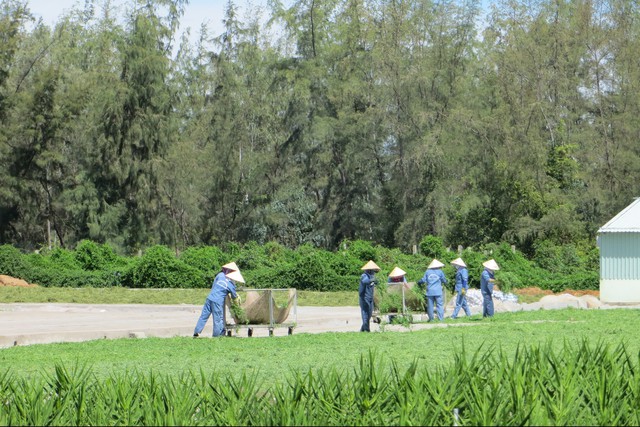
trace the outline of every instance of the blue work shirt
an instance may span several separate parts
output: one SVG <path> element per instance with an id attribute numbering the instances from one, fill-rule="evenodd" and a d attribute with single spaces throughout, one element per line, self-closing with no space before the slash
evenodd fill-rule
<path id="1" fill-rule="evenodd" d="M 455 278 L 455 292 L 459 292 L 463 289 L 467 290 L 469 286 L 468 283 L 468 270 L 464 267 L 457 269 L 457 270 Z"/>
<path id="2" fill-rule="evenodd" d="M 212 301 L 217 302 L 223 305 L 225 299 L 228 294 L 231 294 L 232 298 L 236 299 L 237 295 L 235 286 L 233 282 L 227 278 L 223 272 L 219 272 L 216 276 L 213 282 L 212 287 L 210 293 L 207 298 Z"/>
<path id="3" fill-rule="evenodd" d="M 492 294 L 494 285 L 493 286 L 493 282 L 488 281 L 491 279 L 494 279 L 494 273 L 490 270 L 486 269 L 482 272 L 480 281 L 481 285 L 481 292 L 485 294 Z"/>
<path id="4" fill-rule="evenodd" d="M 371 271 L 365 271 L 361 276 L 360 280 L 359 289 L 359 297 L 367 301 L 373 301 L 374 292 L 374 288 L 375 272 Z"/>
<path id="5" fill-rule="evenodd" d="M 442 283 L 447 283 L 447 280 L 442 270 L 440 269 L 427 269 L 424 275 L 418 282 L 418 284 L 426 283 L 426 296 L 441 296 L 443 293 Z"/>

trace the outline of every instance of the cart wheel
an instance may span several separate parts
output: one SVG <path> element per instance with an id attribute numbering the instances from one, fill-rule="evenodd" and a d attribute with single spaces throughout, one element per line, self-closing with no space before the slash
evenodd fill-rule
<path id="1" fill-rule="evenodd" d="M 227 337 L 231 337 L 232 335 L 232 330 L 230 329 L 229 328 L 226 332 Z"/>
<path id="2" fill-rule="evenodd" d="M 292 335 L 293 331 L 293 327 L 291 326 L 289 327 L 288 328 L 288 335 Z"/>
<path id="3" fill-rule="evenodd" d="M 247 332 L 248 337 L 252 337 L 253 333 L 253 328 L 249 328 L 248 327 Z"/>
<path id="4" fill-rule="evenodd" d="M 269 336 L 273 336 L 273 332 L 274 332 L 273 328 L 269 328 Z"/>

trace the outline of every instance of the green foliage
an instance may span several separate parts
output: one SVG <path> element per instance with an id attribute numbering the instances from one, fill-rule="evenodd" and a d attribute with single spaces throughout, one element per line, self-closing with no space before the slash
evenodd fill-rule
<path id="1" fill-rule="evenodd" d="M 444 247 L 442 239 L 436 236 L 427 235 L 422 238 L 419 244 L 420 251 L 425 257 L 430 258 L 435 258 L 441 260 L 444 256 L 446 252 L 446 248 Z"/>
<path id="2" fill-rule="evenodd" d="M 91 365 L 79 363 L 65 365 L 56 361 L 51 372 L 25 378 L 13 374 L 10 368 L 0 372 L 1 425 L 109 425 L 114 423 L 129 425 L 369 425 L 373 426 L 414 425 L 637 425 L 637 405 L 640 370 L 631 345 L 623 342 L 613 345 L 585 338 L 557 345 L 550 343 L 519 343 L 511 353 L 501 347 L 449 348 L 448 361 L 431 366 L 418 358 L 400 361 L 390 352 L 384 353 L 373 348 L 363 351 L 358 345 L 359 356 L 345 368 L 344 352 L 340 350 L 341 364 L 318 367 L 318 353 L 311 350 L 315 363 L 311 368 L 293 369 L 286 363 L 275 363 L 283 374 L 264 382 L 256 375 L 255 360 L 251 360 L 252 370 L 238 370 L 235 364 L 218 363 L 215 371 L 185 369 L 175 373 L 136 368 L 109 372 L 99 377 Z M 332 341 L 344 345 L 355 338 L 331 336 Z M 315 337 L 311 339 L 316 349 L 321 338 Z M 432 347 L 428 353 L 431 360 L 436 352 Z M 190 348 L 196 344 L 183 343 Z"/>
<path id="3" fill-rule="evenodd" d="M 230 311 L 236 323 L 239 324 L 245 325 L 249 323 L 245 310 L 239 304 L 234 301 L 230 304 Z"/>
<path id="4" fill-rule="evenodd" d="M 570 275 L 556 275 L 544 282 L 541 287 L 543 289 L 548 289 L 557 293 L 568 289 L 577 290 L 597 290 L 599 287 L 599 273 L 591 271 L 581 271 Z"/>
<path id="5" fill-rule="evenodd" d="M 11 245 L 5 244 L 0 246 L 0 271 L 3 274 L 15 277 L 21 278 L 25 277 L 26 272 L 28 269 L 28 265 L 23 254 L 19 250 Z"/>
<path id="6" fill-rule="evenodd" d="M 87 270 L 102 270 L 111 268 L 122 264 L 119 260 L 119 258 L 108 244 L 98 244 L 89 240 L 81 240 L 75 248 L 75 258 L 80 268 Z"/>
<path id="7" fill-rule="evenodd" d="M 381 314 L 394 313 L 402 312 L 402 293 L 388 293 L 388 285 L 385 281 L 376 285 L 375 294 L 375 304 Z"/>
<path id="8" fill-rule="evenodd" d="M 351 241 L 347 240 L 343 240 L 340 246 L 340 250 L 344 250 L 346 245 L 346 251 L 348 255 L 362 262 L 363 264 L 370 260 L 377 261 L 377 255 L 376 250 L 371 241 L 357 240 Z"/>
<path id="9" fill-rule="evenodd" d="M 321 251 L 313 253 L 304 254 L 293 264 L 289 274 L 291 281 L 295 286 L 291 286 L 303 290 L 315 290 L 320 291 L 332 289 L 339 290 L 346 290 L 343 286 L 343 282 L 331 268 L 328 262 L 329 256 Z"/>
<path id="10" fill-rule="evenodd" d="M 4 1 L 0 16 L 0 197 L 0 241 L 26 249 L 41 246 L 50 226 L 61 247 L 71 248 L 86 238 L 113 244 L 118 253 L 135 253 L 157 242 L 181 250 L 190 245 L 218 245 L 232 259 L 247 255 L 245 269 L 257 270 L 267 261 L 256 253 L 244 254 L 244 242 L 278 242 L 292 250 L 305 242 L 332 251 L 345 242 L 355 245 L 353 256 L 364 262 L 381 254 L 376 244 L 408 248 L 425 235 L 443 237 L 446 245 L 476 246 L 505 239 L 529 255 L 536 240 L 549 240 L 560 246 L 595 236 L 597 228 L 637 196 L 640 167 L 636 138 L 640 129 L 635 102 L 640 92 L 640 72 L 635 65 L 639 48 L 637 10 L 626 3 L 570 2 L 501 2 L 491 9 L 483 2 L 435 2 L 432 7 L 414 7 L 404 2 L 374 2 L 371 8 L 354 1 L 276 2 L 265 19 L 280 28 L 291 49 L 286 49 L 247 13 L 248 21 L 242 23 L 232 1 L 228 6 L 223 38 L 204 33 L 193 46 L 186 35 L 175 59 L 171 54 L 180 16 L 187 1 L 156 0 L 132 9 L 126 20 L 115 19 L 115 2 L 107 2 L 101 15 L 80 3 L 54 25 L 29 25 L 28 7 L 16 0 Z M 576 88 L 600 93 L 593 75 L 611 75 L 607 96 L 587 97 Z M 422 241 L 420 253 L 429 258 L 444 256 L 438 243 Z M 605 46 L 614 53 L 606 63 L 595 58 L 588 46 Z M 483 13 L 488 12 L 482 38 L 476 24 Z M 614 136 L 602 130 L 617 129 Z"/>
<path id="11" fill-rule="evenodd" d="M 496 282 L 499 288 L 502 292 L 509 293 L 515 289 L 523 287 L 523 284 L 519 276 L 512 272 L 499 270 L 495 275 Z"/>
<path id="12" fill-rule="evenodd" d="M 206 287 L 209 285 L 205 280 L 202 272 L 178 259 L 168 247 L 161 245 L 157 245 L 148 249 L 143 255 L 127 272 L 123 280 L 123 285 L 131 287 L 153 288 L 189 288 Z"/>
<path id="13" fill-rule="evenodd" d="M 50 250 L 43 249 L 39 253 L 30 255 L 31 258 L 37 258 L 39 257 L 46 266 L 55 267 L 59 269 L 74 270 L 84 268 L 78 260 L 74 252 L 70 250 L 59 248 L 54 248 Z"/>
<path id="14" fill-rule="evenodd" d="M 307 244 L 292 250 L 273 242 L 262 245 L 252 243 L 241 246 L 229 245 L 235 257 L 215 246 L 200 246 L 188 248 L 177 258 L 167 246 L 159 245 L 149 248 L 142 257 L 119 257 L 107 246 L 84 240 L 74 252 L 58 248 L 40 253 L 24 254 L 10 245 L 0 246 L 0 267 L 9 274 L 43 286 L 99 287 L 122 286 L 137 288 L 158 287 L 207 288 L 223 264 L 234 260 L 238 264 L 247 282 L 246 286 L 256 288 L 294 288 L 311 291 L 355 291 L 358 287 L 364 253 L 366 259 L 375 259 L 382 269 L 377 275 L 379 281 L 386 281 L 388 272 L 396 265 L 407 271 L 407 281 L 415 282 L 422 277 L 431 258 L 403 253 L 397 248 L 389 249 L 363 241 L 354 241 L 354 250 L 325 251 Z M 599 285 L 598 272 L 598 251 L 583 241 L 578 245 L 557 245 L 548 241 L 538 242 L 534 259 L 530 260 L 506 243 L 488 244 L 477 250 L 465 248 L 460 255 L 468 266 L 470 286 L 478 287 L 484 261 L 494 257 L 501 268 L 496 275 L 502 290 L 531 286 L 557 291 L 565 289 L 597 289 Z M 459 253 L 443 251 L 439 258 L 445 265 L 443 270 L 448 280 L 447 288 L 450 292 L 454 287 L 455 268 L 449 264 Z"/>
<path id="15" fill-rule="evenodd" d="M 203 274 L 203 278 L 207 283 L 211 283 L 223 265 L 230 261 L 221 249 L 215 246 L 201 246 L 190 247 L 186 249 L 180 255 L 178 259 L 188 266 L 193 268 L 199 271 Z"/>
<path id="16" fill-rule="evenodd" d="M 73 288 L 90 287 L 97 288 L 113 286 L 118 286 L 120 283 L 120 277 L 118 272 L 102 271 L 66 270 L 57 269 L 53 267 L 49 268 L 43 267 L 34 267 L 25 278 L 27 281 L 47 287 L 69 287 Z"/>

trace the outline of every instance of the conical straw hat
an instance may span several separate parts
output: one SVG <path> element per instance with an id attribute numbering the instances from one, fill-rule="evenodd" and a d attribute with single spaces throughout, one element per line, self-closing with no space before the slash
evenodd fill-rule
<path id="1" fill-rule="evenodd" d="M 439 261 L 440 260 L 434 259 L 433 260 L 429 265 L 427 269 L 438 268 L 444 267 L 444 264 Z"/>
<path id="2" fill-rule="evenodd" d="M 369 260 L 362 268 L 361 266 L 361 270 L 373 270 L 380 271 L 380 267 L 374 262 L 371 260 Z"/>
<path id="3" fill-rule="evenodd" d="M 451 264 L 456 265 L 462 267 L 467 267 L 462 258 L 458 258 L 452 261 L 451 260 Z"/>
<path id="4" fill-rule="evenodd" d="M 228 279 L 235 281 L 233 282 L 245 283 L 245 281 L 242 275 L 239 271 L 233 271 L 225 275 Z"/>
<path id="5" fill-rule="evenodd" d="M 391 278 L 400 277 L 406 275 L 406 272 L 403 270 L 396 266 L 389 274 L 388 277 L 393 277 Z"/>
<path id="6" fill-rule="evenodd" d="M 500 269 L 498 265 L 494 259 L 491 259 L 481 264 L 485 267 L 491 270 L 498 270 Z"/>
<path id="7" fill-rule="evenodd" d="M 239 269 L 235 262 L 231 262 L 222 266 L 222 268 L 233 271 L 239 271 Z"/>

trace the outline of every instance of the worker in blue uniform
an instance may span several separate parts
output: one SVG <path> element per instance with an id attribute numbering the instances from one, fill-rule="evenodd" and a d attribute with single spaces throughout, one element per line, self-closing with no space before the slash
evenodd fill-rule
<path id="1" fill-rule="evenodd" d="M 442 270 L 443 265 L 438 259 L 434 259 L 429 265 L 423 276 L 417 283 L 419 285 L 426 284 L 426 296 L 427 304 L 426 311 L 430 322 L 434 319 L 434 305 L 435 303 L 438 320 L 443 320 L 444 316 L 443 284 L 447 284 L 447 280 Z"/>
<path id="2" fill-rule="evenodd" d="M 370 321 L 373 313 L 374 303 L 374 291 L 376 283 L 375 273 L 380 270 L 376 263 L 370 260 L 360 269 L 364 271 L 361 276 L 359 286 L 359 303 L 361 311 L 362 321 L 362 325 L 359 332 L 370 332 Z"/>
<path id="3" fill-rule="evenodd" d="M 213 316 L 213 337 L 224 335 L 225 326 L 224 318 L 225 300 L 228 294 L 234 299 L 239 298 L 236 291 L 235 283 L 244 283 L 244 279 L 241 274 L 236 264 L 233 262 L 223 266 L 221 270 L 216 276 L 212 285 L 211 290 L 203 306 L 202 311 L 195 328 L 193 336 L 198 337 L 204 328 L 208 320 L 209 316 Z"/>
<path id="4" fill-rule="evenodd" d="M 483 263 L 484 269 L 481 275 L 481 291 L 483 299 L 483 317 L 493 317 L 494 313 L 494 306 L 492 297 L 495 280 L 495 271 L 499 270 L 499 267 L 497 263 L 493 258 Z"/>
<path id="5" fill-rule="evenodd" d="M 469 287 L 468 279 L 469 277 L 467 267 L 462 258 L 458 258 L 450 262 L 456 268 L 455 285 L 456 298 L 454 311 L 451 318 L 455 319 L 462 308 L 467 316 L 471 316 L 466 297 L 466 293 Z"/>

